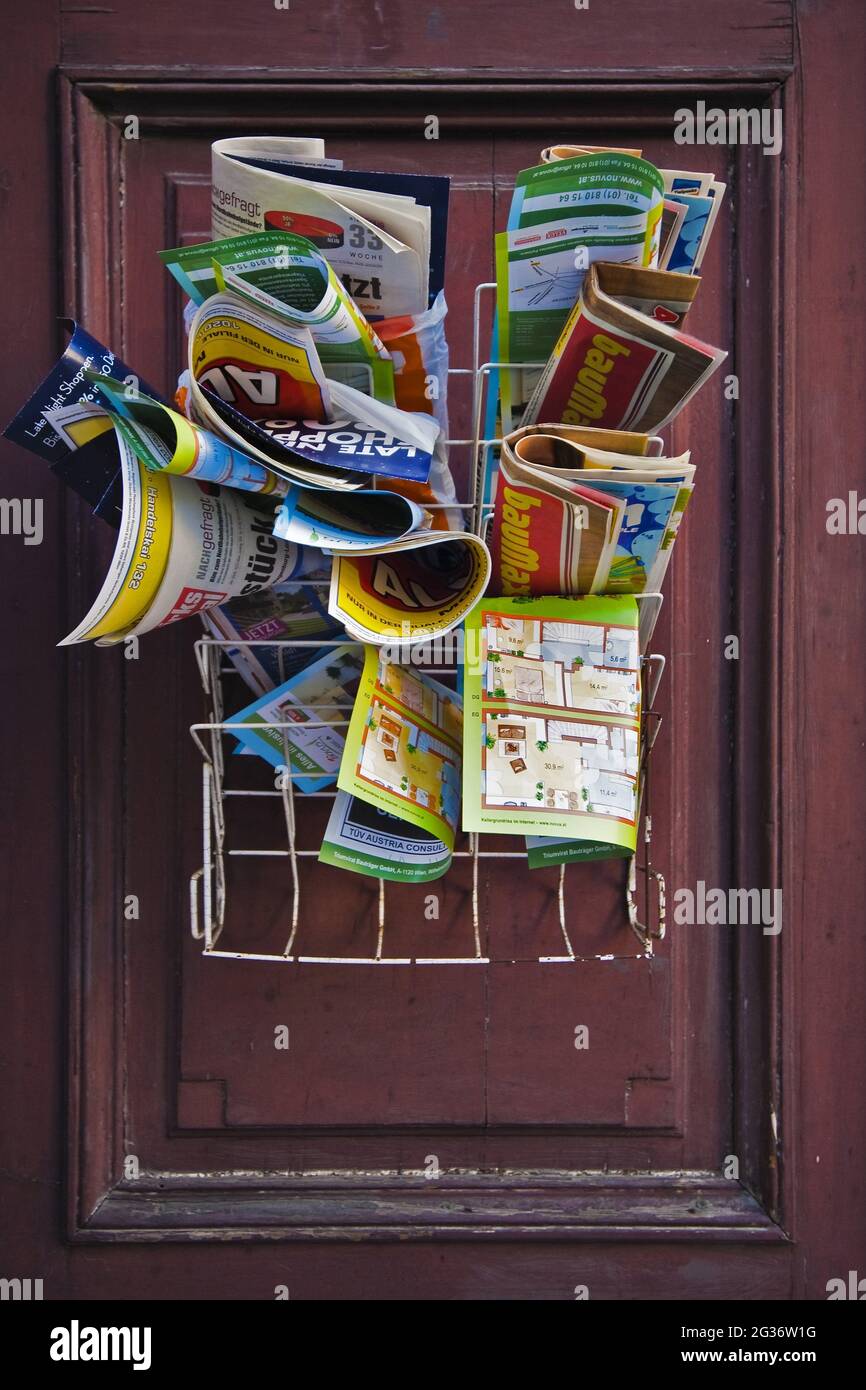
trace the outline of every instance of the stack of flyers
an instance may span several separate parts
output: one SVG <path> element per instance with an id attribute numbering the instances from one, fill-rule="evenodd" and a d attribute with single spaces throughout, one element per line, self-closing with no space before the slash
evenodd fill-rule
<path id="1" fill-rule="evenodd" d="M 662 170 L 665 186 L 665 206 L 673 215 L 672 233 L 666 242 L 659 262 L 660 268 L 688 275 L 697 274 L 705 255 L 726 190 L 726 185 L 709 174 L 698 174 L 672 170 Z"/>

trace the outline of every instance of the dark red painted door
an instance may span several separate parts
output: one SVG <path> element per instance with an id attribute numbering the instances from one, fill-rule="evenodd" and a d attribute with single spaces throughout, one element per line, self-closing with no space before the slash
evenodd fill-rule
<path id="1" fill-rule="evenodd" d="M 46 1296 L 823 1297 L 826 1280 L 857 1265 L 863 1204 L 856 1205 L 862 1119 L 848 1115 L 842 1137 L 831 1059 L 844 1036 L 861 1037 L 863 956 L 853 867 L 860 839 L 833 824 L 847 787 L 846 825 L 862 799 L 862 748 L 852 733 L 865 648 L 840 607 L 838 573 L 856 587 L 856 537 L 827 545 L 824 500 L 857 486 L 849 449 L 827 451 L 827 421 L 856 439 L 862 404 L 842 395 L 849 374 L 845 327 L 858 306 L 845 244 L 818 210 L 831 204 L 863 125 L 853 131 L 855 84 L 840 151 L 841 114 L 820 100 L 828 70 L 855 73 L 855 50 L 842 42 L 835 12 L 854 22 L 855 6 L 804 12 L 796 54 L 788 4 L 564 7 L 556 45 L 528 6 L 369 6 L 336 0 L 311 12 L 170 1 L 28 20 L 29 59 L 14 75 L 25 123 L 11 161 L 4 214 L 23 247 L 13 338 L 22 345 L 3 388 L 13 409 L 57 348 L 52 315 L 68 310 L 167 390 L 180 364 L 179 303 L 154 254 L 208 234 L 209 142 L 239 131 L 316 133 L 350 166 L 445 172 L 453 178 L 447 296 L 455 366 L 470 364 L 476 283 L 491 279 L 493 231 L 503 226 L 515 172 L 555 137 L 639 146 L 665 166 L 711 169 L 728 184 L 728 199 L 705 268 L 692 330 L 730 352 L 726 391 L 721 373 L 676 422 L 672 445 L 693 449 L 699 484 L 672 566 L 655 646 L 669 657 L 660 700 L 665 723 L 653 758 L 653 859 L 680 886 L 783 888 L 785 925 L 777 937 L 759 930 L 673 925 L 651 956 L 639 949 L 625 914 L 621 865 L 570 867 L 565 876 L 565 920 L 577 957 L 555 965 L 540 958 L 563 954 L 555 871 L 529 873 L 519 860 L 480 859 L 476 914 L 485 964 L 364 967 L 204 959 L 189 930 L 189 876 L 202 863 L 201 768 L 187 730 L 204 715 L 190 623 L 149 637 L 134 662 L 119 651 L 51 652 L 102 574 L 108 544 L 81 507 L 20 458 L 4 453 L 5 492 L 45 496 L 45 539 L 40 549 L 3 536 L 17 640 L 4 651 L 11 703 L 6 767 L 16 770 L 10 885 L 17 910 L 10 944 L 21 984 L 10 1011 L 30 1060 L 15 1070 L 11 1103 L 29 1118 L 7 1166 L 22 1179 L 11 1248 L 21 1264 L 46 1269 Z M 298 949 L 308 956 L 371 954 L 380 928 L 376 886 L 303 859 Z M 471 866 L 465 861 L 437 888 L 436 916 L 418 889 L 386 891 L 386 956 L 465 956 L 475 950 Z M 260 954 L 282 949 L 289 927 L 290 875 L 286 857 L 231 859 L 224 946 Z M 725 107 L 780 107 L 786 144 L 777 158 L 751 146 L 682 148 L 673 142 L 674 111 L 701 98 Z M 284 827 L 275 800 L 238 799 L 229 816 L 231 845 L 284 847 Z M 836 266 L 833 339 L 819 346 L 825 311 L 817 263 Z M 826 1222 L 831 1189 L 854 1203 L 844 1233 Z M 320 839 L 325 806 L 303 807 L 299 844 Z M 468 389 L 454 388 L 454 434 L 468 433 Z M 819 651 L 846 654 L 843 692 Z M 819 436 L 813 404 L 846 400 L 843 416 L 828 411 Z M 231 1240 L 215 1268 L 200 1240 Z M 125 920 L 124 900 L 138 897 L 137 920 Z M 274 1047 L 275 1030 L 288 1028 L 289 1048 Z"/>

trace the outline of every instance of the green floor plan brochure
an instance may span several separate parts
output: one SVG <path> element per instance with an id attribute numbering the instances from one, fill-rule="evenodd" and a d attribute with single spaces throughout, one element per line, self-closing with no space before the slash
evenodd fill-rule
<path id="1" fill-rule="evenodd" d="M 575 839 L 635 850 L 639 745 L 640 687 L 637 602 L 630 596 L 590 596 L 570 599 L 554 597 L 482 599 L 466 621 L 463 830 Z"/>

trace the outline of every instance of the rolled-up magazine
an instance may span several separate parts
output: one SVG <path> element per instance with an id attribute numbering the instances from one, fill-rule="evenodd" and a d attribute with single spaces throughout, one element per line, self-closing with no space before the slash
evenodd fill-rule
<path id="1" fill-rule="evenodd" d="M 107 378 L 93 377 L 96 401 L 48 413 L 53 429 L 68 431 L 72 421 L 79 422 L 85 412 L 97 414 L 106 412 L 139 459 L 151 469 L 237 488 L 241 490 L 281 496 L 288 492 L 289 483 L 266 466 L 227 444 L 215 434 L 194 424 L 175 411 L 138 391 L 132 392 Z M 68 436 L 74 441 L 74 432 Z"/>
<path id="2" fill-rule="evenodd" d="M 160 627 L 226 602 L 231 597 L 252 593 L 292 577 L 301 563 L 302 551 L 272 535 L 272 517 L 255 503 L 250 494 L 148 470 L 136 458 L 123 435 L 116 433 L 123 487 L 122 515 L 115 548 L 102 588 L 87 614 L 59 645 L 95 640 L 110 643 Z"/>
<path id="3" fill-rule="evenodd" d="M 381 553 L 415 533 L 430 530 L 431 515 L 400 494 L 382 489 L 364 490 L 343 494 L 293 485 L 279 507 L 274 527 L 275 534 L 287 540 L 343 553 Z"/>
<path id="4" fill-rule="evenodd" d="M 189 370 L 181 382 L 181 399 L 188 392 L 188 413 L 284 477 L 303 485 L 353 490 L 363 486 L 372 472 L 426 481 L 440 428 L 433 416 L 403 411 L 338 381 L 326 381 L 309 329 L 299 329 L 231 294 L 211 296 L 195 313 L 189 335 Z"/>
<path id="5" fill-rule="evenodd" d="M 487 588 L 491 567 L 490 555 L 484 541 L 469 533 L 426 532 L 398 542 L 385 553 L 373 555 L 342 554 L 334 551 L 329 607 L 331 615 L 345 625 L 346 631 L 362 642 L 401 649 L 449 632 L 463 619 Z"/>
<path id="6" fill-rule="evenodd" d="M 205 425 L 222 434 L 242 450 L 250 443 L 237 435 L 221 410 L 222 403 L 250 420 L 278 415 L 320 421 L 330 417 L 330 399 L 327 385 L 309 328 L 297 328 L 229 294 L 211 296 L 197 311 L 191 323 L 188 342 L 189 387 L 193 414 Z M 297 465 L 291 469 L 299 482 L 340 484 L 342 478 L 325 470 Z"/>
<path id="7" fill-rule="evenodd" d="M 394 371 L 391 356 L 325 258 L 309 240 L 287 232 L 270 231 L 161 252 L 162 261 L 199 306 L 214 294 L 229 292 L 296 328 L 309 329 L 325 373 L 356 385 L 379 400 L 394 404 Z"/>
<path id="8" fill-rule="evenodd" d="M 60 457 L 73 451 L 94 436 L 94 426 L 90 421 L 75 433 L 75 439 L 56 432 L 46 417 L 47 413 L 75 404 L 88 404 L 96 399 L 91 373 L 119 382 L 122 387 L 131 386 L 158 399 L 158 393 L 138 376 L 110 349 L 96 339 L 74 320 L 65 320 L 71 338 L 61 356 L 3 432 L 4 436 L 53 465 Z M 96 433 L 105 428 L 104 423 L 95 427 Z"/>

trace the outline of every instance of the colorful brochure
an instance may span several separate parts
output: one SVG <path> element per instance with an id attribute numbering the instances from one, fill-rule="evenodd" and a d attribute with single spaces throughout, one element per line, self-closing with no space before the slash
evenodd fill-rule
<path id="1" fill-rule="evenodd" d="M 467 617 L 466 628 L 463 830 L 573 839 L 635 852 L 638 799 L 640 683 L 637 604 L 632 597 L 592 596 L 580 598 L 486 599 Z"/>
<path id="2" fill-rule="evenodd" d="M 431 515 L 402 495 L 383 489 L 360 490 L 349 493 L 335 493 L 292 485 L 277 512 L 274 529 L 276 535 L 303 545 L 317 546 L 330 551 L 380 553 L 414 533 L 430 529 Z"/>
<path id="3" fill-rule="evenodd" d="M 270 460 L 234 429 L 235 419 L 222 409 L 223 404 L 248 420 L 288 416 L 312 421 L 329 419 L 331 409 L 328 385 L 309 329 L 294 327 L 228 293 L 212 296 L 195 313 L 190 328 L 188 344 L 189 389 L 193 416 L 233 444 L 270 466 Z M 284 471 L 299 481 L 315 485 L 329 478 L 329 470 L 299 463 L 284 464 Z"/>
<path id="4" fill-rule="evenodd" d="M 124 434 L 113 428 L 122 483 L 120 520 L 114 550 L 102 587 L 88 613 L 60 645 L 69 645 L 87 640 L 110 644 L 190 616 L 242 594 L 250 594 L 293 577 L 301 562 L 299 548 L 272 536 L 272 517 L 252 494 L 147 469 L 135 456 Z"/>
<path id="5" fill-rule="evenodd" d="M 344 384 L 330 380 L 328 394 L 330 420 L 322 422 L 277 414 L 256 419 L 249 417 L 203 382 L 192 393 L 191 409 L 209 412 L 208 418 L 249 453 L 273 470 L 308 487 L 348 490 L 364 487 L 374 475 L 424 485 L 430 478 L 440 444 L 440 427 L 432 415 L 412 413 L 381 403 Z M 182 403 L 192 392 L 190 372 L 181 376 L 177 396 Z"/>
<path id="6" fill-rule="evenodd" d="M 419 883 L 435 880 L 446 872 L 451 862 L 451 849 L 434 834 L 354 795 L 338 790 L 318 857 L 320 862 L 361 874 L 397 882 Z"/>
<path id="7" fill-rule="evenodd" d="M 47 413 L 78 403 L 91 404 L 95 399 L 94 387 L 87 373 L 92 372 L 125 385 L 131 383 L 154 398 L 159 396 L 108 348 L 94 338 L 78 323 L 65 320 L 72 334 L 63 354 L 3 432 L 4 436 L 53 465 L 62 456 L 74 450 L 105 429 L 105 422 L 98 426 L 91 422 L 78 431 L 74 442 L 54 430 L 46 417 Z"/>
<path id="8" fill-rule="evenodd" d="M 212 637 L 225 643 L 224 652 L 255 695 L 265 695 L 320 655 L 317 647 L 297 644 L 324 640 L 335 637 L 341 629 L 330 617 L 323 602 L 326 594 L 318 584 L 301 582 L 297 577 L 259 593 L 231 600 L 227 604 L 207 610 L 202 617 L 206 629 Z M 329 579 L 330 562 L 317 551 L 305 551 L 297 570 L 306 580 Z"/>
<path id="9" fill-rule="evenodd" d="M 662 170 L 665 183 L 665 204 L 678 204 L 682 217 L 668 246 L 663 263 L 666 269 L 688 275 L 696 275 L 704 258 L 726 191 L 726 185 L 708 174 L 689 175 L 681 171 Z"/>
<path id="10" fill-rule="evenodd" d="M 356 470 L 359 474 L 398 478 L 424 483 L 428 480 L 440 430 L 438 423 L 432 416 L 387 406 L 333 380 L 329 383 L 331 400 L 337 418 L 325 423 L 287 418 L 266 419 L 256 422 L 253 436 L 274 461 L 307 462 L 337 470 Z"/>
<path id="11" fill-rule="evenodd" d="M 228 445 L 216 435 L 194 424 L 178 413 L 147 396 L 110 380 L 87 373 L 94 384 L 96 399 L 88 408 L 82 405 L 51 413 L 51 424 L 58 430 L 71 426 L 70 411 L 74 411 L 78 420 L 80 411 L 86 408 L 96 413 L 107 413 L 141 462 L 151 469 L 265 494 L 286 495 L 290 484 L 264 465 Z"/>
<path id="12" fill-rule="evenodd" d="M 427 676 L 393 662 L 374 647 L 366 647 L 362 678 L 356 699 L 339 774 L 338 787 L 436 836 L 452 851 L 459 817 L 461 754 L 463 719 L 461 703 L 455 692 Z"/>
<path id="13" fill-rule="evenodd" d="M 278 769 L 288 766 L 301 776 L 293 777 L 293 787 L 305 793 L 320 791 L 333 783 L 339 769 L 345 741 L 345 730 L 357 692 L 363 666 L 362 654 L 355 645 L 345 644 L 328 651 L 319 659 L 260 699 L 228 718 L 230 725 L 245 724 L 251 727 L 232 729 L 242 748 L 258 755 Z M 290 725 L 286 729 L 267 727 L 281 722 Z"/>

